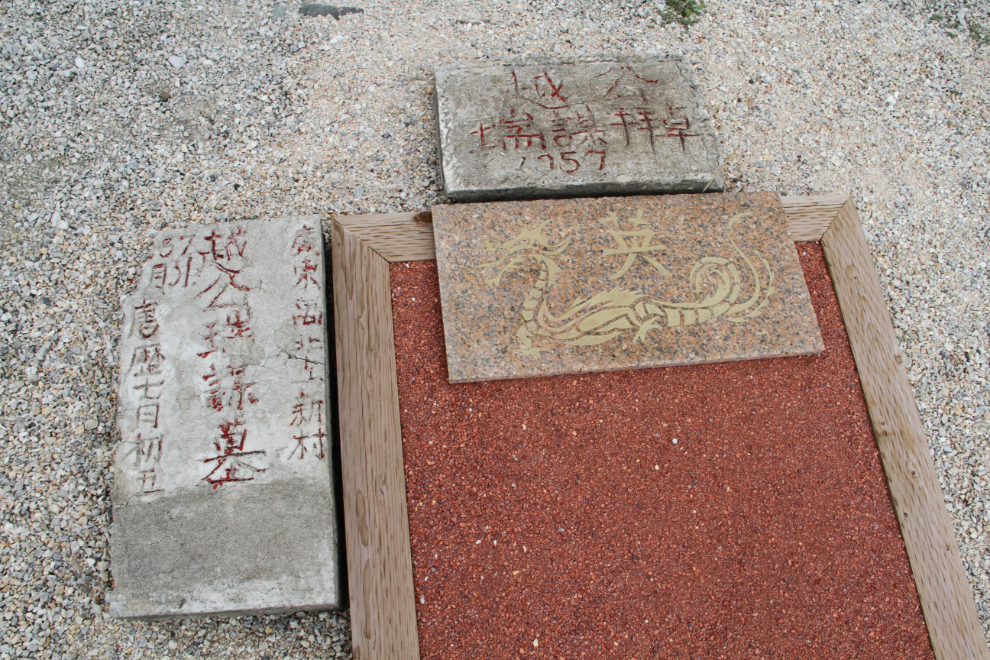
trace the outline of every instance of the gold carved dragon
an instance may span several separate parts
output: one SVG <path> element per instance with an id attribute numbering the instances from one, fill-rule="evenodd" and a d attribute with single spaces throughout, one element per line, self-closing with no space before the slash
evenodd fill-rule
<path id="1" fill-rule="evenodd" d="M 679 301 L 659 300 L 643 292 L 615 287 L 587 297 L 579 297 L 558 315 L 551 311 L 547 295 L 557 282 L 562 270 L 555 260 L 570 247 L 571 237 L 565 237 L 556 243 L 544 232 L 552 220 L 546 220 L 501 243 L 489 240 L 483 243 L 483 252 L 493 260 L 475 267 L 474 271 L 496 269 L 494 274 L 483 281 L 494 289 L 500 287 L 504 276 L 532 261 L 539 263 L 539 274 L 520 304 L 521 323 L 515 335 L 518 345 L 513 352 L 520 355 L 539 355 L 557 343 L 573 347 L 603 344 L 634 330 L 633 343 L 646 342 L 649 331 L 705 323 L 718 318 L 735 323 L 742 323 L 759 316 L 775 292 L 774 275 L 767 260 L 754 250 L 754 260 L 745 254 L 732 237 L 733 228 L 753 213 L 745 212 L 732 216 L 725 224 L 728 239 L 741 263 L 751 272 L 753 284 L 749 297 L 742 300 L 742 279 L 736 263 L 723 256 L 708 256 L 698 259 L 689 271 L 688 284 L 693 300 Z M 641 210 L 626 222 L 633 225 L 633 231 L 620 231 L 617 217 L 613 212 L 599 222 L 612 227 L 611 234 L 621 248 L 603 250 L 604 256 L 626 255 L 625 263 L 609 279 L 618 279 L 627 272 L 635 259 L 640 255 L 665 278 L 671 273 L 650 254 L 665 249 L 662 243 L 653 243 L 653 231 L 646 226 Z"/>

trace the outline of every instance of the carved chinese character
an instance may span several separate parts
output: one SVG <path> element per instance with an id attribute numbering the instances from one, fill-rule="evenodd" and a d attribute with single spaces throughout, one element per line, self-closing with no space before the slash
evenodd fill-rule
<path id="1" fill-rule="evenodd" d="M 520 80 L 515 70 L 510 73 L 513 83 L 513 93 L 518 97 L 545 109 L 559 109 L 567 106 L 567 99 L 562 92 L 564 84 L 562 80 L 555 83 L 549 73 L 545 71 L 533 77 L 532 83 Z"/>
<path id="2" fill-rule="evenodd" d="M 202 377 L 207 386 L 207 404 L 218 412 L 231 409 L 242 410 L 245 403 L 255 404 L 259 400 L 250 390 L 257 383 L 245 381 L 245 367 L 235 368 L 229 365 L 218 373 L 215 365 L 211 365 L 210 371 Z"/>
<path id="3" fill-rule="evenodd" d="M 145 436 L 139 433 L 136 438 L 135 443 L 135 467 L 140 470 L 150 470 L 160 466 L 162 447 L 162 437 L 159 435 Z"/>
<path id="4" fill-rule="evenodd" d="M 137 420 L 140 427 L 154 429 L 158 428 L 160 407 L 160 403 L 147 403 L 139 406 L 137 412 Z"/>
<path id="5" fill-rule="evenodd" d="M 648 108 L 643 107 L 639 107 L 635 110 L 641 125 L 639 130 L 646 131 L 650 141 L 651 149 L 655 151 L 654 130 L 654 124 L 661 120 L 654 116 L 654 111 Z"/>
<path id="6" fill-rule="evenodd" d="M 142 379 L 137 377 L 138 384 L 134 385 L 132 389 L 142 392 L 139 398 L 149 400 L 159 400 L 164 390 L 164 378 L 160 376 L 146 376 Z"/>
<path id="7" fill-rule="evenodd" d="M 510 108 L 509 116 L 500 118 L 498 124 L 500 128 L 506 131 L 503 135 L 502 142 L 502 147 L 505 151 L 510 143 L 515 150 L 522 148 L 527 150 L 536 143 L 542 151 L 546 149 L 546 141 L 543 133 L 535 126 L 533 116 L 528 113 L 521 113 L 517 115 L 515 108 Z"/>
<path id="8" fill-rule="evenodd" d="M 152 345 L 142 346 L 137 347 L 133 356 L 132 361 L 130 375 L 134 377 L 145 375 L 157 375 L 161 373 L 161 367 L 165 359 L 160 349 L 160 345 L 156 344 Z"/>
<path id="9" fill-rule="evenodd" d="M 229 309 L 226 316 L 225 325 L 228 333 L 224 336 L 228 339 L 233 339 L 241 337 L 252 337 L 252 331 L 248 323 L 251 317 L 251 309 L 250 304 Z"/>
<path id="10" fill-rule="evenodd" d="M 201 262 L 203 258 L 190 250 L 194 235 L 165 237 L 161 244 L 152 254 L 151 281 L 152 286 L 163 290 L 167 287 L 188 286 L 194 261 Z"/>
<path id="11" fill-rule="evenodd" d="M 293 241 L 292 248 L 297 256 L 306 253 L 315 252 L 318 257 L 319 253 L 317 246 L 319 243 L 315 236 L 315 228 L 304 225 L 300 231 L 296 234 Z"/>
<path id="12" fill-rule="evenodd" d="M 304 345 L 298 341 L 296 347 L 302 359 L 298 359 L 290 361 L 290 367 L 292 371 L 290 375 L 290 381 L 293 383 L 320 383 L 324 382 L 325 364 L 318 362 L 314 362 L 304 358 L 305 354 L 304 349 L 315 350 L 319 348 L 323 341 L 318 342 L 314 341 Z"/>
<path id="13" fill-rule="evenodd" d="M 662 275 L 669 278 L 671 272 L 647 253 L 666 250 L 666 246 L 661 243 L 651 243 L 655 234 L 654 230 L 647 228 L 630 231 L 621 231 L 618 227 L 618 219 L 615 213 L 610 213 L 607 218 L 600 220 L 601 224 L 611 224 L 615 228 L 609 232 L 620 247 L 603 249 L 603 256 L 625 255 L 626 259 L 618 271 L 609 277 L 609 281 L 619 279 L 627 273 L 635 261 L 637 256 L 641 256 Z M 643 210 L 638 210 L 635 216 L 628 221 L 631 225 L 638 226 L 646 225 L 647 221 L 643 220 Z"/>
<path id="14" fill-rule="evenodd" d="M 615 115 L 619 120 L 618 122 L 614 122 L 610 125 L 617 126 L 621 126 L 624 134 L 625 142 L 626 147 L 630 145 L 630 137 L 629 128 L 633 126 L 638 126 L 639 122 L 635 119 L 635 115 L 629 112 L 624 108 L 621 107 L 615 110 Z"/>
<path id="15" fill-rule="evenodd" d="M 491 145 L 486 142 L 486 133 L 490 132 L 495 128 L 494 124 L 486 126 L 483 121 L 478 123 L 478 128 L 469 134 L 478 135 L 479 143 L 479 147 L 483 149 L 494 149 L 497 145 Z"/>
<path id="16" fill-rule="evenodd" d="M 320 311 L 321 305 L 315 302 L 308 302 L 300 299 L 295 303 L 300 313 L 293 315 L 293 323 L 298 326 L 318 325 L 322 325 L 323 321 L 323 313 Z"/>
<path id="17" fill-rule="evenodd" d="M 215 322 L 211 322 L 206 325 L 206 333 L 203 339 L 208 345 L 209 350 L 196 354 L 203 359 L 220 349 L 222 354 L 225 351 L 217 345 L 216 339 L 220 332 L 216 329 L 217 323 Z"/>
<path id="18" fill-rule="evenodd" d="M 293 417 L 289 425 L 298 427 L 313 422 L 322 425 L 322 414 L 323 400 L 318 400 L 310 399 L 304 392 L 300 392 L 300 401 L 295 404 L 292 411 Z"/>
<path id="19" fill-rule="evenodd" d="M 150 493 L 159 492 L 163 489 L 157 487 L 157 469 L 151 469 L 140 472 L 142 482 L 141 489 L 143 493 Z"/>
<path id="20" fill-rule="evenodd" d="M 667 130 L 665 137 L 677 138 L 681 141 L 682 151 L 686 151 L 685 138 L 690 137 L 698 137 L 699 133 L 689 133 L 690 125 L 690 119 L 682 113 L 686 108 L 680 107 L 668 106 L 669 117 L 663 121 L 664 125 Z"/>
<path id="21" fill-rule="evenodd" d="M 223 308 L 235 305 L 244 305 L 246 301 L 246 293 L 252 289 L 245 284 L 237 282 L 236 279 L 246 265 L 243 255 L 246 245 L 246 238 L 239 227 L 225 232 L 215 229 L 205 238 L 210 246 L 208 250 L 198 252 L 206 259 L 206 264 L 212 267 L 214 275 L 210 284 L 196 294 L 208 301 L 207 308 Z"/>
<path id="22" fill-rule="evenodd" d="M 302 285 L 302 288 L 307 289 L 312 285 L 317 290 L 321 289 L 321 285 L 319 281 L 316 277 L 318 266 L 316 262 L 308 258 L 305 258 L 294 265 L 294 270 L 297 280 L 294 286 Z"/>
<path id="23" fill-rule="evenodd" d="M 208 465 L 212 463 L 216 464 L 212 469 L 203 479 L 215 489 L 224 484 L 253 480 L 256 474 L 267 469 L 257 465 L 266 452 L 262 450 L 244 451 L 246 441 L 247 431 L 240 428 L 244 425 L 243 421 L 236 419 L 220 423 L 220 438 L 214 441 L 214 448 L 219 454 L 203 460 Z"/>
<path id="24" fill-rule="evenodd" d="M 158 303 L 143 300 L 141 304 L 134 306 L 135 317 L 134 328 L 143 339 L 149 339 L 155 336 L 159 328 L 159 324 L 156 317 Z"/>
<path id="25" fill-rule="evenodd" d="M 649 103 L 650 97 L 659 79 L 648 79 L 636 73 L 630 65 L 612 66 L 604 73 L 597 75 L 607 81 L 608 86 L 604 95 L 607 100 L 614 102 L 622 102 L 636 104 Z"/>
<path id="26" fill-rule="evenodd" d="M 607 144 L 602 128 L 597 129 L 594 114 L 588 105 L 582 105 L 570 109 L 571 112 L 555 112 L 552 122 L 552 140 L 557 147 L 563 149 L 572 148 L 596 147 Z"/>
<path id="27" fill-rule="evenodd" d="M 324 443 L 325 434 L 321 428 L 311 435 L 297 435 L 292 437 L 297 441 L 288 457 L 291 458 L 297 454 L 300 460 L 304 459 L 306 453 L 310 448 L 306 446 L 306 440 L 312 440 L 311 448 L 314 451 L 317 459 L 321 460 L 325 458 Z"/>

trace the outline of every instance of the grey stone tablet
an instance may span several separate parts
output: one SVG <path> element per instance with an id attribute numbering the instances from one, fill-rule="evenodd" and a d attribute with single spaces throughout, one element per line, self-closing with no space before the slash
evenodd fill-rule
<path id="1" fill-rule="evenodd" d="M 121 438 L 115 461 L 110 561 L 115 587 L 109 604 L 113 616 L 136 618 L 332 609 L 341 608 L 340 556 L 332 482 L 323 242 L 318 216 L 268 221 L 241 222 L 164 231 L 156 239 L 136 292 L 123 301 L 118 425 Z"/>
<path id="2" fill-rule="evenodd" d="M 718 143 L 699 88 L 694 82 L 691 66 L 682 55 L 647 55 L 631 57 L 586 57 L 557 61 L 534 61 L 441 66 L 435 72 L 435 98 L 444 188 L 448 196 L 457 201 L 473 201 L 614 194 L 694 192 L 723 190 L 723 179 L 715 176 L 720 165 Z"/>

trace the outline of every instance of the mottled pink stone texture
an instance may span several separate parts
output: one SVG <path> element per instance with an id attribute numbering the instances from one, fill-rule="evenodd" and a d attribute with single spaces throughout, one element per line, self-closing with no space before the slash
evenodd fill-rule
<path id="1" fill-rule="evenodd" d="M 732 194 L 654 196 L 466 204 L 434 207 L 433 215 L 449 376 L 451 383 L 813 354 L 823 350 L 821 335 L 778 195 L 770 193 L 736 193 Z"/>

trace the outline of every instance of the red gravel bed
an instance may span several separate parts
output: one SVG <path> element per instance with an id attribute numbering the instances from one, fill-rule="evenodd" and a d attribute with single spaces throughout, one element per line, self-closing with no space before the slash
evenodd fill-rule
<path id="1" fill-rule="evenodd" d="M 819 245 L 804 242 L 797 247 L 827 350 L 817 356 L 455 385 L 448 384 L 435 261 L 391 265 L 398 376 L 420 644 L 423 658 L 729 658 L 933 658 L 904 547 L 890 502 L 843 323 Z"/>

